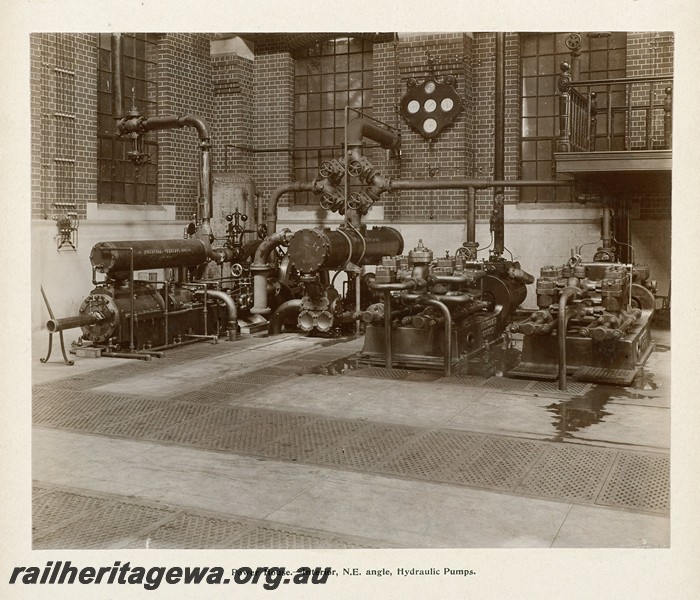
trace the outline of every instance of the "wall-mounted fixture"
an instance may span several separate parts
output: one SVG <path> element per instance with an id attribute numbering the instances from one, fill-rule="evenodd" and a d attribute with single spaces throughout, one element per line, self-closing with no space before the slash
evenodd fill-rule
<path id="1" fill-rule="evenodd" d="M 456 79 L 452 74 L 439 79 L 432 75 L 419 83 L 414 77 L 407 81 L 407 91 L 401 101 L 400 113 L 409 125 L 426 139 L 431 140 L 437 137 L 444 128 L 456 120 L 462 109 L 462 99 L 455 88 Z"/>
<path id="2" fill-rule="evenodd" d="M 72 203 L 65 203 L 57 202 L 53 205 L 58 209 L 66 211 L 61 214 L 52 218 L 56 221 L 58 232 L 55 238 L 57 242 L 57 251 L 66 250 L 77 250 L 77 235 L 79 224 L 78 214 L 75 212 L 76 206 Z"/>

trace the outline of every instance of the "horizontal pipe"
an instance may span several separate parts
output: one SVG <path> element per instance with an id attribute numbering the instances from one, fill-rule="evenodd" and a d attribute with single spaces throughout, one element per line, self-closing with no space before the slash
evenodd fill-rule
<path id="1" fill-rule="evenodd" d="M 414 290 L 417 286 L 416 280 L 409 279 L 402 282 L 386 283 L 380 283 L 370 282 L 369 285 L 370 289 L 381 291 L 405 291 Z"/>
<path id="2" fill-rule="evenodd" d="M 430 276 L 430 281 L 436 283 L 461 284 L 470 283 L 487 275 L 486 271 L 480 270 L 474 271 L 465 274 L 455 275 L 434 275 Z"/>
<path id="3" fill-rule="evenodd" d="M 513 180 L 495 180 L 477 179 L 453 178 L 451 179 L 441 179 L 419 180 L 414 179 L 390 180 L 386 183 L 387 190 L 420 190 L 443 189 L 467 189 L 471 188 L 480 189 L 484 189 L 498 187 L 510 187 L 514 188 L 527 187 L 573 187 L 574 181 Z"/>
<path id="4" fill-rule="evenodd" d="M 55 333 L 66 330 L 76 328 L 92 325 L 102 320 L 103 320 L 102 316 L 95 313 L 90 314 L 56 319 L 52 318 L 46 324 L 47 330 L 51 333 Z"/>

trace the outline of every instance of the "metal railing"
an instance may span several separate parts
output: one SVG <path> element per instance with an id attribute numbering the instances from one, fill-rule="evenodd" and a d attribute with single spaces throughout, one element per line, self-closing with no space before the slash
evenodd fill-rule
<path id="1" fill-rule="evenodd" d="M 587 152 L 621 150 L 625 151 L 671 149 L 672 143 L 672 76 L 659 76 L 572 81 L 568 65 L 564 64 L 557 83 L 559 92 L 559 133 L 556 143 L 556 152 Z"/>

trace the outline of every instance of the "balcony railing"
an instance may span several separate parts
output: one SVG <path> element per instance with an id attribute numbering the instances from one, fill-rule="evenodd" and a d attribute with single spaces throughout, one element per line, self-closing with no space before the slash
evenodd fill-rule
<path id="1" fill-rule="evenodd" d="M 661 76 L 572 81 L 568 63 L 561 63 L 562 74 L 558 77 L 559 103 L 559 134 L 556 145 L 556 152 L 589 152 L 622 150 L 626 151 L 672 149 L 672 76 Z"/>

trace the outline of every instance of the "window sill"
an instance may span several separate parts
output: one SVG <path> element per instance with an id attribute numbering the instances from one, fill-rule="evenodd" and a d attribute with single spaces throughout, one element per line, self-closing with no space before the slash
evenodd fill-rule
<path id="1" fill-rule="evenodd" d="M 102 204 L 87 202 L 87 220 L 112 221 L 152 221 L 175 220 L 176 208 L 174 205 L 137 205 L 115 204 Z"/>

